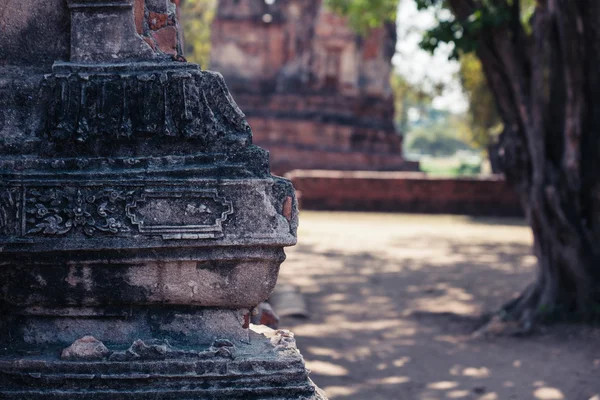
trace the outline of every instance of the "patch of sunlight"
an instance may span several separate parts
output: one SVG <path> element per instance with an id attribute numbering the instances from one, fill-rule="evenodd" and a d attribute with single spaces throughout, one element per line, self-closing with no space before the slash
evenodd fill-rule
<path id="1" fill-rule="evenodd" d="M 462 376 L 474 378 L 485 378 L 490 377 L 491 373 L 489 369 L 485 367 L 475 368 L 477 367 L 464 367 L 460 365 L 455 365 L 450 368 L 450 374 L 453 376 Z"/>
<path id="2" fill-rule="evenodd" d="M 449 287 L 446 285 L 444 285 L 448 295 L 454 297 L 459 300 L 464 301 L 470 301 L 474 299 L 473 295 L 469 293 L 466 292 L 463 288 Z"/>
<path id="3" fill-rule="evenodd" d="M 381 363 L 376 366 L 376 369 L 380 371 L 384 370 L 388 368 L 388 364 L 384 363 Z"/>
<path id="4" fill-rule="evenodd" d="M 328 282 L 334 283 L 338 285 L 347 284 L 365 284 L 367 281 L 367 279 L 356 276 L 345 276 L 337 275 L 334 277 L 328 278 L 319 278 L 319 284 L 322 285 Z"/>
<path id="5" fill-rule="evenodd" d="M 317 347 L 311 346 L 304 349 L 303 354 L 305 351 L 311 354 L 316 356 L 320 356 L 331 357 L 335 359 L 337 358 L 341 358 L 340 354 L 336 351 L 332 349 L 319 347 Z"/>
<path id="6" fill-rule="evenodd" d="M 420 311 L 432 312 L 433 313 L 442 313 L 446 312 L 461 315 L 470 315 L 479 313 L 480 309 L 475 305 L 464 302 L 459 300 L 453 299 L 448 296 L 442 296 L 432 299 L 423 298 L 414 300 L 414 308 Z"/>
<path id="7" fill-rule="evenodd" d="M 356 347 L 347 352 L 345 358 L 349 360 L 356 361 L 365 359 L 371 357 L 375 352 L 375 348 L 370 346 L 360 346 Z"/>
<path id="8" fill-rule="evenodd" d="M 371 296 L 366 299 L 366 303 L 369 304 L 373 305 L 390 304 L 391 302 L 390 298 L 385 296 Z"/>
<path id="9" fill-rule="evenodd" d="M 505 381 L 503 384 L 504 387 L 511 388 L 515 387 L 515 383 L 511 381 Z"/>
<path id="10" fill-rule="evenodd" d="M 306 361 L 307 368 L 312 371 L 312 373 L 321 375 L 330 376 L 345 376 L 349 374 L 349 371 L 345 368 L 339 365 L 323 361 L 314 360 L 312 361 Z"/>
<path id="11" fill-rule="evenodd" d="M 323 390 L 327 395 L 330 398 L 346 396 L 350 396 L 356 393 L 358 389 L 356 388 L 351 387 L 347 386 L 328 386 L 323 388 Z"/>
<path id="12" fill-rule="evenodd" d="M 589 400 L 600 400 L 600 394 L 596 395 L 590 398 Z"/>
<path id="13" fill-rule="evenodd" d="M 471 392 L 468 390 L 452 390 L 446 394 L 446 397 L 454 399 L 464 398 L 470 396 Z"/>
<path id="14" fill-rule="evenodd" d="M 550 387 L 542 387 L 534 391 L 534 398 L 541 400 L 564 400 L 565 398 L 564 394 L 558 389 Z"/>
<path id="15" fill-rule="evenodd" d="M 521 257 L 521 263 L 527 266 L 536 266 L 538 261 L 536 256 L 531 255 L 528 255 Z"/>
<path id="16" fill-rule="evenodd" d="M 466 257 L 465 255 L 457 253 L 451 254 L 447 253 L 443 254 L 438 257 L 431 257 L 431 252 L 428 259 L 431 267 L 437 267 L 441 268 L 451 266 L 458 264 L 472 261 L 470 257 Z"/>
<path id="17" fill-rule="evenodd" d="M 401 333 L 402 336 L 413 336 L 416 332 L 416 328 L 403 321 L 397 320 L 369 320 L 361 322 L 349 321 L 342 318 L 335 318 L 332 316 L 327 318 L 325 324 L 308 324 L 297 327 L 295 331 L 299 329 L 310 331 L 321 327 L 321 331 L 325 332 L 329 331 L 333 333 L 339 332 L 339 330 L 346 330 L 359 331 L 361 330 L 370 331 L 393 330 Z M 301 334 L 297 332 L 297 336 L 301 336 Z M 315 336 L 314 334 L 309 336 Z"/>
<path id="18" fill-rule="evenodd" d="M 441 381 L 437 382 L 431 383 L 427 385 L 427 388 L 437 390 L 447 390 L 452 389 L 458 387 L 458 382 L 452 381 Z"/>
<path id="19" fill-rule="evenodd" d="M 413 346 L 416 344 L 416 341 L 412 339 L 405 339 L 401 340 L 395 339 L 394 341 L 394 345 L 397 346 L 401 347 L 404 346 L 404 347 Z M 385 339 L 385 334 L 384 337 Z"/>
<path id="20" fill-rule="evenodd" d="M 464 340 L 463 339 L 459 337 L 448 335 L 438 335 L 434 337 L 434 340 L 445 343 L 447 343 L 455 345 L 460 343 Z"/>
<path id="21" fill-rule="evenodd" d="M 403 367 L 412 360 L 411 359 L 410 357 L 401 357 L 393 362 L 393 365 L 398 368 Z"/>
<path id="22" fill-rule="evenodd" d="M 388 273 L 397 273 L 405 271 L 407 267 L 398 262 L 393 262 L 383 265 L 379 266 L 379 270 L 378 272 L 379 274 Z M 411 270 L 415 270 L 409 267 L 408 269 Z M 413 267 L 416 264 L 412 264 Z"/>
<path id="23" fill-rule="evenodd" d="M 489 369 L 484 367 L 480 367 L 482 368 L 465 368 L 463 371 L 462 375 L 465 376 L 475 378 L 486 378 L 490 376 L 491 375 Z"/>
<path id="24" fill-rule="evenodd" d="M 383 339 L 396 339 L 405 337 L 410 336 L 414 336 L 416 333 L 416 329 L 412 328 L 401 328 L 397 329 L 389 329 L 385 330 L 382 334 Z"/>
<path id="25" fill-rule="evenodd" d="M 429 245 L 422 248 L 409 248 L 405 247 L 396 251 L 400 252 L 401 250 L 402 256 L 406 259 L 415 259 L 419 260 L 426 259 L 432 259 L 430 258 L 437 255 L 436 259 L 441 259 L 445 257 L 450 255 L 450 249 L 444 249 L 442 250 L 433 248 Z"/>
<path id="26" fill-rule="evenodd" d="M 513 367 L 516 368 L 520 368 L 522 365 L 522 361 L 520 360 L 515 360 L 513 363 Z"/>
<path id="27" fill-rule="evenodd" d="M 323 297 L 322 300 L 324 303 L 337 302 L 343 302 L 347 300 L 347 295 L 344 293 L 335 293 Z"/>
<path id="28" fill-rule="evenodd" d="M 476 253 L 477 256 L 477 257 L 476 261 L 480 263 L 487 263 L 492 264 L 501 261 L 501 258 L 496 254 L 485 254 L 477 255 L 480 253 Z M 500 268 L 503 269 L 508 270 L 512 270 L 512 266 L 508 266 L 505 268 Z"/>
<path id="29" fill-rule="evenodd" d="M 497 393 L 493 392 L 489 393 L 488 393 L 480 397 L 479 400 L 499 400 L 499 397 Z"/>
<path id="30" fill-rule="evenodd" d="M 394 377 L 389 377 L 369 380 L 370 385 L 371 384 L 378 385 L 391 385 L 402 384 L 410 382 L 412 380 L 408 377 L 402 376 L 392 376 Z"/>

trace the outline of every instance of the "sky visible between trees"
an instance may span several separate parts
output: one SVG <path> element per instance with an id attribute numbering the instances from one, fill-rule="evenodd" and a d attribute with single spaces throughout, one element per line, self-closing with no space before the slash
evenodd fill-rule
<path id="1" fill-rule="evenodd" d="M 460 65 L 458 61 L 449 59 L 452 48 L 448 45 L 442 45 L 432 54 L 418 46 L 423 37 L 423 32 L 437 24 L 433 10 L 418 11 L 414 0 L 404 0 L 399 2 L 399 6 L 397 20 L 398 38 L 396 49 L 397 54 L 393 57 L 393 63 L 397 72 L 411 85 L 422 88 L 432 93 L 436 91 L 436 86 L 441 88 L 441 94 L 434 97 L 432 104 L 436 109 L 449 111 L 453 113 L 465 113 L 468 108 L 468 102 L 463 92 L 459 76 Z"/>

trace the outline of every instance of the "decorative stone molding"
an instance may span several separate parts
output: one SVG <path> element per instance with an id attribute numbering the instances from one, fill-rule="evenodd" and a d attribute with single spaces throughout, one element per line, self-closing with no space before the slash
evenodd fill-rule
<path id="1" fill-rule="evenodd" d="M 13 187 L 11 188 L 0 189 L 0 236 L 4 235 L 9 236 L 18 235 L 21 229 L 22 201 L 22 191 L 18 188 Z"/>
<path id="2" fill-rule="evenodd" d="M 130 231 L 123 217 L 123 210 L 128 199 L 131 199 L 135 192 L 125 190 L 100 187 L 70 187 L 54 188 L 29 188 L 24 195 L 25 200 L 24 229 L 23 236 L 44 235 L 65 235 L 75 230 L 81 230 L 86 236 L 92 236 L 97 233 L 117 234 Z"/>
<path id="3" fill-rule="evenodd" d="M 161 234 L 164 240 L 173 239 L 211 239 L 223 236 L 222 229 L 222 223 L 234 212 L 232 202 L 220 196 L 216 190 L 152 190 L 147 189 L 142 192 L 139 197 L 134 197 L 133 201 L 126 206 L 126 212 L 132 224 L 137 226 L 140 233 L 145 234 Z"/>
<path id="4" fill-rule="evenodd" d="M 74 145 L 84 149 L 115 141 L 127 143 L 155 140 L 159 138 L 183 138 L 196 141 L 208 151 L 220 143 L 227 142 L 227 135 L 233 141 L 249 141 L 250 131 L 243 114 L 229 93 L 221 75 L 217 73 L 201 71 L 197 65 L 175 62 L 157 64 L 153 63 L 100 65 L 79 65 L 59 63 L 55 64 L 53 74 L 47 76 L 46 83 L 50 101 L 48 109 L 46 126 L 50 141 L 62 146 Z"/>

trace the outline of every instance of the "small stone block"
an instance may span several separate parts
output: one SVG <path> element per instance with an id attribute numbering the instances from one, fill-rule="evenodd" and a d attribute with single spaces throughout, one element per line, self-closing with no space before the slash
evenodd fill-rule
<path id="1" fill-rule="evenodd" d="M 140 35 L 144 35 L 144 26 L 145 4 L 145 0 L 135 0 L 134 7 L 134 15 L 136 28 L 136 32 Z"/>
<path id="2" fill-rule="evenodd" d="M 167 14 L 155 13 L 157 12 L 150 11 L 149 13 L 148 20 L 148 24 L 150 28 L 150 29 L 155 31 L 165 27 L 168 23 L 169 18 Z"/>
<path id="3" fill-rule="evenodd" d="M 157 31 L 152 32 L 151 34 L 157 44 L 158 48 L 163 52 L 167 54 L 176 55 L 177 53 L 177 30 L 174 26 L 169 26 L 164 28 Z"/>
<path id="4" fill-rule="evenodd" d="M 73 344 L 62 351 L 61 359 L 72 361 L 88 361 L 101 360 L 109 356 L 111 352 L 107 348 L 102 342 L 91 336 L 86 336 L 77 340 Z"/>
<path id="5" fill-rule="evenodd" d="M 149 10 L 161 13 L 167 13 L 168 7 L 168 0 L 146 0 L 146 4 L 147 4 Z"/>

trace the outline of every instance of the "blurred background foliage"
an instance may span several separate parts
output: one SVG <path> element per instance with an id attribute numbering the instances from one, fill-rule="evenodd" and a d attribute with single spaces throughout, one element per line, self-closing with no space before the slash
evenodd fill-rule
<path id="1" fill-rule="evenodd" d="M 181 4 L 182 23 L 184 31 L 184 38 L 185 54 L 188 61 L 200 64 L 202 68 L 207 69 L 210 64 L 211 38 L 211 27 L 215 14 L 218 0 L 184 0 Z"/>
<path id="2" fill-rule="evenodd" d="M 387 22 L 395 22 L 396 20 L 398 5 L 398 0 L 327 0 L 327 4 L 331 9 L 339 14 L 347 16 L 349 24 L 356 31 L 362 34 L 366 34 L 370 30 L 378 27 Z"/>

